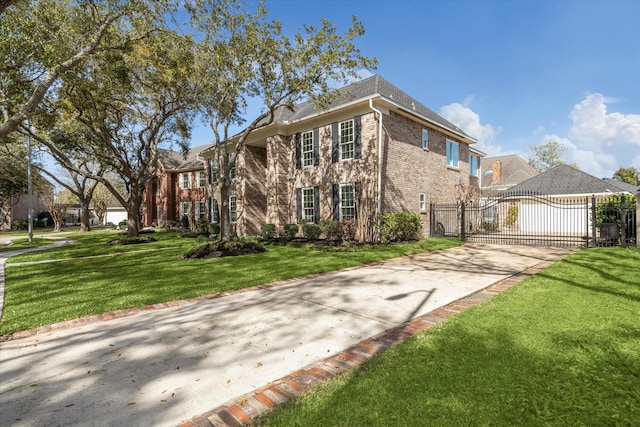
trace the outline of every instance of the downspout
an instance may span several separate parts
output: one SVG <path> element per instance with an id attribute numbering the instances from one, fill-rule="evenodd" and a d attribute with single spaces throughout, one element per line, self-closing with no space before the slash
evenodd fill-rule
<path id="1" fill-rule="evenodd" d="M 383 114 L 380 110 L 376 109 L 373 105 L 372 99 L 369 99 L 369 105 L 371 109 L 375 112 L 379 114 L 380 119 L 379 119 L 378 142 L 378 166 L 377 189 L 377 214 L 379 219 L 381 212 L 381 205 L 382 201 L 381 196 L 382 182 L 381 184 L 382 172 L 382 136 L 383 124 L 382 122 Z"/>

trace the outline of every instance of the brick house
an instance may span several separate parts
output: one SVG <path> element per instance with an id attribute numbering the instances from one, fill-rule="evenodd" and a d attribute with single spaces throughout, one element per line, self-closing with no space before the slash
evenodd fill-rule
<path id="1" fill-rule="evenodd" d="M 429 233 L 428 207 L 430 202 L 454 202 L 462 189 L 472 188 L 479 192 L 480 152 L 469 146 L 477 141 L 460 129 L 379 76 L 375 75 L 342 88 L 337 99 L 328 107 L 319 110 L 310 102 L 298 104 L 293 110 L 278 110 L 273 124 L 251 133 L 237 159 L 235 174 L 229 193 L 228 207 L 233 227 L 237 235 L 258 235 L 262 224 L 273 223 L 282 234 L 284 225 L 304 220 L 316 222 L 329 219 L 354 220 L 363 227 L 360 233 L 375 223 L 378 213 L 409 211 L 421 214 L 424 235 Z M 218 185 L 214 146 L 199 152 L 206 164 L 207 176 L 207 206 L 210 221 L 218 221 L 220 204 L 213 196 Z"/>
<path id="2" fill-rule="evenodd" d="M 142 213 L 142 222 L 146 225 L 165 225 L 172 222 L 180 222 L 184 216 L 193 214 L 196 220 L 208 220 L 206 201 L 206 181 L 205 164 L 199 157 L 200 153 L 211 145 L 203 145 L 191 149 L 185 158 L 180 152 L 168 150 L 160 150 L 157 170 L 155 175 L 149 181 L 145 192 Z"/>

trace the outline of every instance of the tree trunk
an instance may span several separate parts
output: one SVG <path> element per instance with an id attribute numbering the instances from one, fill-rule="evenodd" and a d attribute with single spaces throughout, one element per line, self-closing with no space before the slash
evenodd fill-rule
<path id="1" fill-rule="evenodd" d="M 220 241 L 229 241 L 231 236 L 230 218 L 229 211 L 229 190 L 230 182 L 226 179 L 222 179 L 219 188 L 219 199 L 218 199 L 220 223 Z"/>
<path id="2" fill-rule="evenodd" d="M 80 232 L 90 232 L 90 214 L 89 205 L 86 200 L 80 200 Z"/>

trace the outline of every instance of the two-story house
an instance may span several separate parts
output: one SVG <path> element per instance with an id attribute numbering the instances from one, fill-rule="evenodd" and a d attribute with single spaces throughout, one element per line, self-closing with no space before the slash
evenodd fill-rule
<path id="1" fill-rule="evenodd" d="M 380 213 L 410 211 L 423 215 L 423 231 L 426 236 L 429 232 L 428 207 L 430 202 L 454 202 L 461 187 L 479 189 L 478 177 L 481 153 L 469 146 L 477 141 L 460 129 L 379 76 L 375 75 L 342 88 L 333 103 L 324 109 L 317 109 L 312 102 L 301 103 L 292 110 L 279 109 L 273 123 L 250 134 L 237 160 L 235 174 L 229 194 L 228 206 L 231 221 L 237 235 L 257 235 L 262 224 L 273 223 L 281 233 L 285 224 L 304 221 L 317 222 L 328 219 L 353 220 L 364 225 L 360 232 L 371 230 Z M 218 221 L 220 203 L 215 199 L 218 170 L 215 159 L 215 146 L 200 152 L 200 157 L 206 161 L 207 179 L 207 207 L 211 221 Z"/>
<path id="2" fill-rule="evenodd" d="M 154 176 L 147 185 L 143 206 L 143 225 L 166 225 L 172 222 L 181 222 L 185 216 L 198 220 L 208 220 L 206 200 L 207 180 L 204 161 L 199 157 L 200 153 L 211 145 L 203 145 L 192 148 L 185 158 L 182 153 L 170 150 L 160 150 L 158 158 L 158 166 Z"/>

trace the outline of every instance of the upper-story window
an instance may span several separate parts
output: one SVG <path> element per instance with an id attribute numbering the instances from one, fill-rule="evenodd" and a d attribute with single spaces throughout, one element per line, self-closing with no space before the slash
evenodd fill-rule
<path id="1" fill-rule="evenodd" d="M 469 175 L 472 176 L 478 176 L 479 164 L 479 157 L 475 155 L 471 154 L 469 156 Z"/>
<path id="2" fill-rule="evenodd" d="M 227 156 L 227 160 L 230 164 L 229 165 L 229 179 L 234 179 L 236 176 L 236 166 L 237 156 L 235 161 L 231 164 L 231 153 L 228 153 Z"/>
<path id="3" fill-rule="evenodd" d="M 340 134 L 339 138 L 340 144 L 340 160 L 353 159 L 355 150 L 354 149 L 354 123 L 353 119 L 347 121 L 339 123 L 339 130 Z"/>
<path id="4" fill-rule="evenodd" d="M 446 139 L 446 162 L 447 166 L 452 167 L 459 168 L 459 143 Z"/>
<path id="5" fill-rule="evenodd" d="M 305 167 L 312 166 L 314 163 L 314 148 L 313 131 L 306 131 L 301 134 L 301 144 L 302 162 L 302 166 Z"/>
<path id="6" fill-rule="evenodd" d="M 213 158 L 212 158 L 208 160 L 209 166 L 209 184 L 213 184 L 217 182 L 218 174 L 218 163 L 217 159 Z"/>
<path id="7" fill-rule="evenodd" d="M 429 134 L 427 129 L 422 129 L 422 141 L 421 141 L 423 150 L 424 149 L 428 149 L 428 144 Z"/>
<path id="8" fill-rule="evenodd" d="M 197 187 L 199 187 L 200 188 L 205 186 L 206 184 L 206 175 L 205 171 L 198 171 L 197 176 Z"/>
<path id="9" fill-rule="evenodd" d="M 183 189 L 187 189 L 191 188 L 191 174 L 189 173 L 183 173 L 181 174 L 180 183 L 180 188 Z"/>

